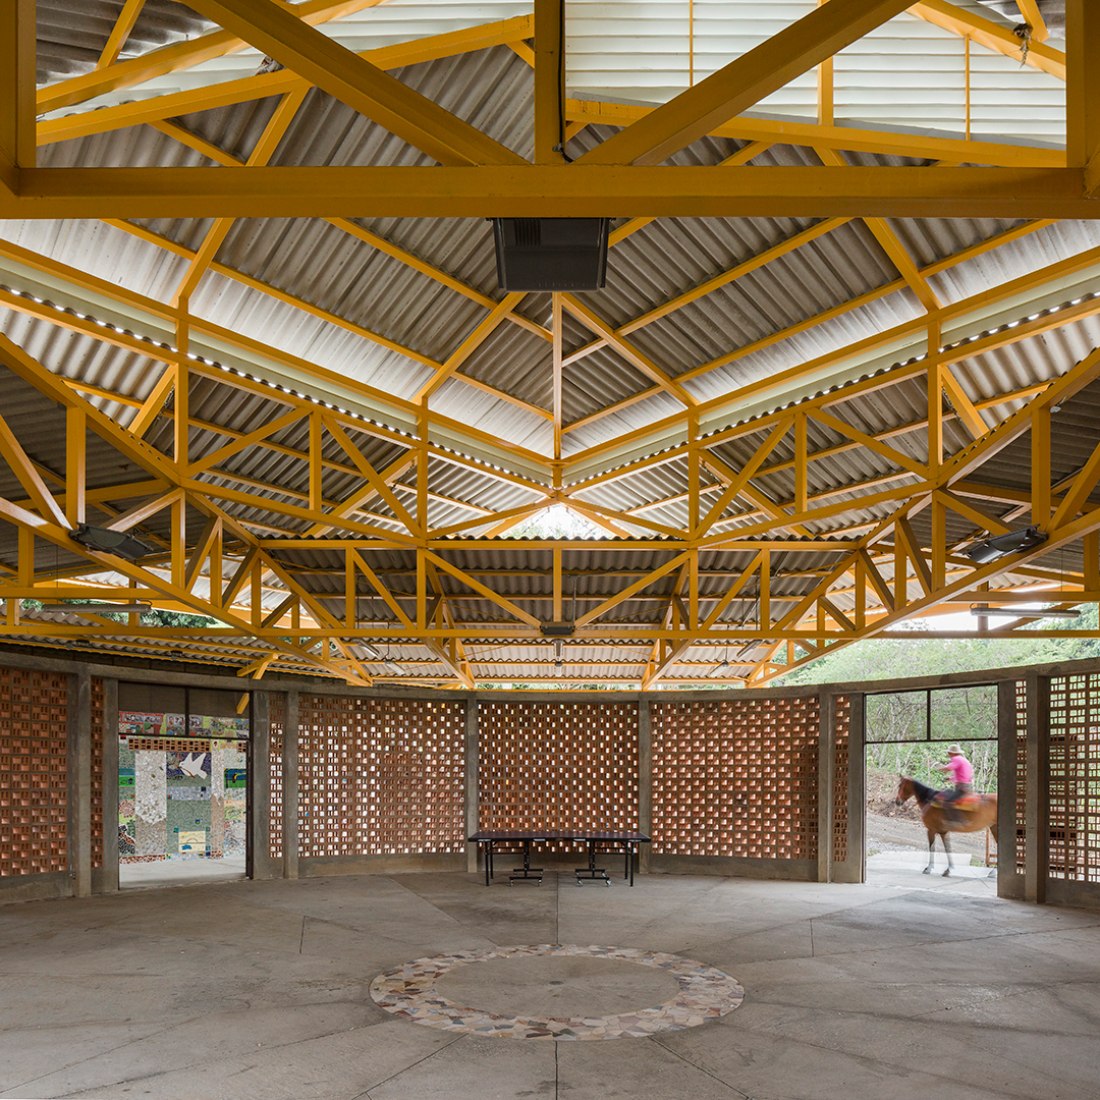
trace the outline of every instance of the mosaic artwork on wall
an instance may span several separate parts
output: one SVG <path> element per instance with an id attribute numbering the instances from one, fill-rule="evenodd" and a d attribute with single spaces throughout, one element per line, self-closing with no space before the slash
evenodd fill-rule
<path id="1" fill-rule="evenodd" d="M 244 856 L 246 847 L 247 759 L 243 743 L 216 739 L 190 740 L 177 738 L 163 739 L 140 736 L 120 741 L 118 850 L 121 863 L 171 859 L 222 858 L 227 855 Z"/>

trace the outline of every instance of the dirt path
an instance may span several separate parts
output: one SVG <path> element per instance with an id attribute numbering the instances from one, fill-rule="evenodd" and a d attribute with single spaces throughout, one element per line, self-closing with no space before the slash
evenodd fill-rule
<path id="1" fill-rule="evenodd" d="M 927 852 L 927 834 L 918 816 L 900 812 L 895 815 L 878 813 L 868 808 L 866 819 L 866 845 L 868 853 L 918 850 Z M 952 833 L 950 837 L 952 852 L 976 855 L 984 859 L 985 853 L 985 832 L 977 833 Z M 937 842 L 937 852 L 941 848 Z"/>

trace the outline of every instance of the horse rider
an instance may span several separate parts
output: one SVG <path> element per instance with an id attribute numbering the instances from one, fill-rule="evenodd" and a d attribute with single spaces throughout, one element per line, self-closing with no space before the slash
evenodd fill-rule
<path id="1" fill-rule="evenodd" d="M 943 803 L 946 810 L 950 812 L 953 808 L 953 804 L 964 795 L 971 793 L 973 789 L 973 768 L 959 744 L 953 743 L 947 749 L 949 759 L 947 763 L 932 765 L 937 770 L 950 773 L 954 783 L 954 790 L 943 796 Z"/>

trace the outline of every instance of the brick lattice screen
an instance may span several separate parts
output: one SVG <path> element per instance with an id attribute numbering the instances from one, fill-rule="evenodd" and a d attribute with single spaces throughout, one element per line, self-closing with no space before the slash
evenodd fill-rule
<path id="1" fill-rule="evenodd" d="M 1015 852 L 1007 852 L 1003 865 L 1010 867 L 1014 864 L 1017 874 L 1024 874 L 1026 863 L 1026 793 L 1027 771 L 1027 684 L 1026 680 L 1015 681 L 1016 784 L 1015 799 L 1015 836 L 1011 839 L 1015 846 Z M 998 864 L 1002 857 L 998 854 Z"/>
<path id="2" fill-rule="evenodd" d="M 273 692 L 269 697 L 269 726 L 270 730 L 269 763 L 270 772 L 269 815 L 269 852 L 272 859 L 283 859 L 283 805 L 284 797 L 283 774 L 283 751 L 286 717 L 285 696 Z"/>
<path id="3" fill-rule="evenodd" d="M 5 841 L 0 847 L 0 877 L 68 871 L 67 832 L 67 757 L 68 677 L 63 674 L 0 667 L 0 831 Z"/>
<path id="4" fill-rule="evenodd" d="M 1049 878 L 1079 882 L 1100 883 L 1100 673 L 1089 673 L 1051 679 L 1050 688 L 1050 810 Z"/>
<path id="5" fill-rule="evenodd" d="M 834 702 L 834 758 L 832 858 L 835 863 L 844 863 L 848 856 L 848 791 L 851 725 L 851 699 L 846 696 L 836 696 Z"/>
<path id="6" fill-rule="evenodd" d="M 299 711 L 299 854 L 304 857 L 464 852 L 465 846 L 465 703 L 433 700 L 366 699 L 302 694 Z"/>
<path id="7" fill-rule="evenodd" d="M 104 770 L 103 766 L 105 729 L 105 695 L 103 679 L 92 678 L 90 682 L 91 692 L 90 720 L 91 740 L 91 851 L 92 867 L 99 870 L 104 864 Z"/>
<path id="8" fill-rule="evenodd" d="M 539 703 L 520 701 L 491 701 L 478 704 L 479 752 L 479 830 L 544 830 L 548 832 L 609 828 L 633 831 L 639 828 L 638 757 L 639 709 L 637 703 Z M 551 844 L 546 849 L 558 851 L 579 850 L 582 846 Z"/>
<path id="9" fill-rule="evenodd" d="M 816 697 L 655 703 L 652 707 L 653 787 L 653 849 L 656 854 L 810 860 L 817 858 L 817 770 L 820 706 Z"/>

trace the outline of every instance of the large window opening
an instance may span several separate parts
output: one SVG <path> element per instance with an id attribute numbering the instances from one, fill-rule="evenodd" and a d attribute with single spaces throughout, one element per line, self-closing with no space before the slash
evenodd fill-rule
<path id="1" fill-rule="evenodd" d="M 939 766 L 948 762 L 948 746 L 957 744 L 973 767 L 975 792 L 997 793 L 998 710 L 997 687 L 993 684 L 926 690 L 868 694 L 865 699 L 865 857 L 868 882 L 876 882 L 920 872 L 928 861 L 927 832 L 914 798 L 898 808 L 894 803 L 901 775 L 941 791 L 952 788 L 952 780 Z M 987 829 L 973 832 L 951 831 L 949 838 L 957 876 L 985 876 L 996 863 L 996 845 Z M 935 840 L 938 867 L 947 867 L 939 839 Z"/>
<path id="2" fill-rule="evenodd" d="M 248 793 L 250 716 L 247 694 L 206 689 L 119 683 L 119 781 L 118 836 L 119 881 L 121 887 L 246 877 L 249 872 L 248 831 Z"/>

